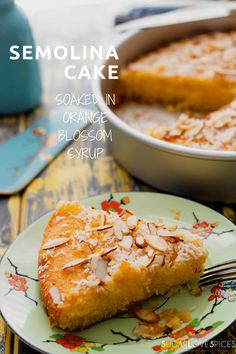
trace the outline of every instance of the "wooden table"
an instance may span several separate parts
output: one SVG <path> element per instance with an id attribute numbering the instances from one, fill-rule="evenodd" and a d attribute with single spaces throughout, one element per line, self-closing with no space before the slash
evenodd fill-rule
<path id="1" fill-rule="evenodd" d="M 107 148 L 106 144 L 103 144 L 105 151 L 104 155 L 97 160 L 69 160 L 66 151 L 62 152 L 49 166 L 20 193 L 7 197 L 0 197 L 0 258 L 6 249 L 22 230 L 41 216 L 54 208 L 59 200 L 73 200 L 109 192 L 128 191 L 146 191 L 152 189 L 141 182 L 135 179 L 114 161 Z M 93 7 L 93 11 L 87 7 L 77 8 L 72 7 L 56 12 L 52 11 L 41 16 L 35 14 L 33 20 L 37 43 L 53 44 L 58 43 L 67 45 L 99 42 L 103 35 L 104 18 L 97 13 L 104 11 L 98 4 Z M 22 130 L 54 105 L 56 92 L 73 92 L 78 93 L 91 91 L 90 84 L 86 82 L 67 81 L 61 72 L 65 63 L 49 61 L 44 61 L 42 67 L 42 73 L 45 89 L 42 106 L 28 116 L 22 115 L 18 117 L 3 117 L 0 121 L 0 143 L 17 132 Z M 31 354 L 36 352 L 18 340 L 5 325 L 0 317 L 0 354 Z M 219 204 L 212 207 L 228 216 L 232 221 L 236 222 L 236 205 L 228 207 Z M 236 322 L 215 339 L 236 341 Z M 199 348 L 194 352 L 211 353 L 236 353 L 236 349 L 231 348 L 226 350 L 217 347 L 212 349 Z M 83 31 L 77 31 L 81 19 L 83 23 Z M 89 21 L 84 24 L 84 18 L 88 17 Z M 67 29 L 62 31 L 61 26 Z M 96 30 L 93 26 L 96 22 Z"/>

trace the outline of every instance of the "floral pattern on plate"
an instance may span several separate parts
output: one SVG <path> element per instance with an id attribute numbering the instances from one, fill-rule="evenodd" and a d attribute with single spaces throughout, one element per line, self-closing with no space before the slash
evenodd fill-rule
<path id="1" fill-rule="evenodd" d="M 190 338 L 200 339 L 205 337 L 223 324 L 223 320 L 216 321 L 205 327 L 202 326 L 202 321 L 207 317 L 214 313 L 216 307 L 224 301 L 232 302 L 236 301 L 236 281 L 232 281 L 227 283 L 220 283 L 210 289 L 211 294 L 208 298 L 209 303 L 210 302 L 214 301 L 209 311 L 203 315 L 201 319 L 193 319 L 186 325 L 176 330 L 169 328 L 161 335 L 154 339 L 162 339 L 161 343 L 153 346 L 152 349 L 156 352 L 161 352 L 164 354 L 169 354 L 173 353 L 182 346 L 188 346 L 188 342 Z M 89 353 L 90 350 L 99 351 L 104 351 L 109 344 L 105 344 L 99 345 L 93 342 L 87 340 L 76 334 L 66 333 L 64 334 L 54 334 L 47 340 L 44 342 L 51 343 L 55 343 L 64 347 L 72 352 L 76 352 Z M 114 339 L 113 345 L 121 344 L 125 344 L 129 342 L 138 342 L 142 339 L 137 337 L 136 338 L 130 337 L 122 332 L 117 332 L 110 328 L 111 333 L 116 337 L 118 335 L 123 339 L 118 342 Z M 127 319 L 132 318 L 133 312 L 125 314 L 119 318 Z M 169 299 L 168 297 L 162 305 L 158 307 L 158 310 L 163 307 Z M 141 321 L 141 327 L 146 322 Z M 150 343 L 151 339 L 146 341 Z"/>
<path id="2" fill-rule="evenodd" d="M 8 280 L 10 287 L 8 291 L 5 295 L 5 296 L 9 295 L 12 291 L 21 292 L 22 292 L 27 299 L 35 303 L 36 307 L 38 304 L 38 302 L 29 296 L 28 292 L 29 288 L 28 281 L 29 280 L 36 282 L 38 282 L 38 279 L 33 278 L 26 274 L 19 273 L 18 268 L 9 258 L 7 258 L 9 262 L 11 267 L 13 268 L 13 272 L 11 271 L 12 272 L 9 271 L 5 272 L 5 275 Z"/>

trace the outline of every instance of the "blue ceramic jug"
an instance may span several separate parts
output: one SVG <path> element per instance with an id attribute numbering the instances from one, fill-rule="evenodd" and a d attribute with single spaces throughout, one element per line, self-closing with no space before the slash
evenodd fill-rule
<path id="1" fill-rule="evenodd" d="M 18 60 L 10 60 L 10 47 L 13 45 L 18 45 L 20 49 L 24 45 L 29 45 L 34 46 L 34 41 L 29 23 L 26 17 L 19 8 L 15 5 L 14 0 L 0 0 L 0 115 L 13 114 L 27 111 L 35 107 L 40 101 L 42 90 L 41 82 L 38 63 L 35 59 L 31 60 L 23 60 L 21 55 Z M 22 51 L 19 50 L 20 55 Z"/>

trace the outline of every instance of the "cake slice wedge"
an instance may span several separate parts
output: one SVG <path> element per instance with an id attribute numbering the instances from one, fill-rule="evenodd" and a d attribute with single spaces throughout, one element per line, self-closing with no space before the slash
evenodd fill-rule
<path id="1" fill-rule="evenodd" d="M 39 252 L 38 269 L 39 281 L 43 302 L 48 313 L 51 325 L 72 331 L 76 329 L 83 329 L 99 321 L 110 318 L 119 312 L 127 310 L 130 305 L 144 300 L 155 294 L 164 294 L 171 291 L 177 291 L 182 285 L 198 279 L 204 268 L 207 252 L 198 236 L 179 229 L 175 225 L 169 226 L 143 221 L 129 211 L 124 211 L 120 214 L 86 207 L 76 202 L 69 202 L 59 205 L 51 217 L 44 233 L 41 248 Z"/>

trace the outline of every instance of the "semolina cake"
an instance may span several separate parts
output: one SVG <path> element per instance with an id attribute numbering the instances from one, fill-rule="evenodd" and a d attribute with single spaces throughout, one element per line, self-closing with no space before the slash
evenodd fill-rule
<path id="1" fill-rule="evenodd" d="M 169 127 L 157 126 L 150 129 L 149 134 L 155 138 L 163 140 L 172 143 L 179 144 L 191 147 L 211 150 L 232 151 L 236 151 L 236 99 L 229 104 L 223 107 L 219 110 L 206 115 L 204 119 L 197 117 L 192 114 L 180 114 L 180 115 L 175 123 Z"/>
<path id="2" fill-rule="evenodd" d="M 83 329 L 99 321 L 110 318 L 119 312 L 127 310 L 130 305 L 142 301 L 155 294 L 177 291 L 182 285 L 198 279 L 204 268 L 207 252 L 198 236 L 187 231 L 183 231 L 176 226 L 143 221 L 129 211 L 124 211 L 120 213 L 105 211 L 83 206 L 77 202 L 61 203 L 51 217 L 45 230 L 39 255 L 38 266 L 39 281 L 43 302 L 48 313 L 51 325 L 68 330 Z"/>
<path id="3" fill-rule="evenodd" d="M 236 31 L 232 32 L 219 32 L 197 35 L 193 37 L 173 42 L 150 53 L 145 55 L 120 70 L 118 91 L 123 99 L 132 99 L 148 103 L 153 103 L 174 104 L 180 109 L 192 109 L 201 112 L 207 112 L 214 111 L 232 101 L 236 94 Z"/>
<path id="4" fill-rule="evenodd" d="M 115 110 L 116 114 L 125 122 L 134 128 L 157 139 L 176 144 L 180 144 L 188 147 L 212 150 L 232 151 L 236 151 L 236 100 L 233 100 L 231 103 L 214 112 L 199 115 L 194 112 L 186 112 L 182 113 L 178 112 L 171 113 L 156 105 L 151 105 L 132 102 L 125 102 Z"/>

